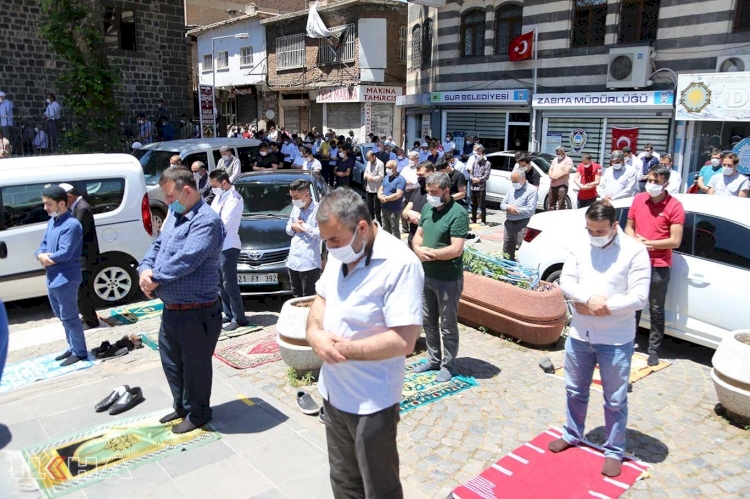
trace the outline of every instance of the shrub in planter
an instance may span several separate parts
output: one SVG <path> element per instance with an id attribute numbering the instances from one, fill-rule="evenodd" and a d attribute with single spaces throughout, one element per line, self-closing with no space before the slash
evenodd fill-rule
<path id="1" fill-rule="evenodd" d="M 314 352 L 306 340 L 306 325 L 309 312 L 314 297 L 302 297 L 286 301 L 282 307 L 276 327 L 277 334 L 277 340 L 282 358 L 286 364 L 293 368 L 298 372 L 318 371 L 322 366 L 322 360 Z"/>
<path id="2" fill-rule="evenodd" d="M 713 368 L 711 374 L 720 403 L 729 411 L 744 418 L 750 418 L 750 330 L 738 330 L 727 335 L 721 342 L 712 359 Z"/>

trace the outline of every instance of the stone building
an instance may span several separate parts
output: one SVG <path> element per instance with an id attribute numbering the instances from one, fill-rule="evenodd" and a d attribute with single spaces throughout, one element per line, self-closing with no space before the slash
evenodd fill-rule
<path id="1" fill-rule="evenodd" d="M 267 116 L 276 116 L 276 122 L 291 131 L 320 130 L 331 128 L 342 135 L 352 130 L 363 140 L 367 133 L 372 132 L 381 135 L 393 135 L 396 140 L 401 136 L 402 124 L 401 113 L 395 105 L 397 96 L 402 96 L 405 82 L 405 57 L 407 4 L 396 0 L 339 0 L 318 3 L 318 11 L 327 28 L 346 27 L 345 33 L 338 39 L 316 39 L 305 36 L 309 10 L 277 16 L 260 22 L 266 29 L 268 68 L 268 86 L 273 93 L 261 103 Z"/>
<path id="2" fill-rule="evenodd" d="M 250 0 L 187 0 L 187 26 L 205 26 L 221 22 L 231 18 L 239 16 L 245 13 Z M 260 11 L 279 14 L 293 12 L 304 9 L 306 5 L 306 0 L 252 0 L 252 4 Z"/>

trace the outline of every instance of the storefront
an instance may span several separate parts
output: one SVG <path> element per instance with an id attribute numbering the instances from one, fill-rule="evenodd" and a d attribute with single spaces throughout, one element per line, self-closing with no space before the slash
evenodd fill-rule
<path id="1" fill-rule="evenodd" d="M 281 93 L 279 101 L 279 116 L 278 125 L 285 128 L 290 133 L 296 133 L 301 134 L 310 129 L 309 122 L 309 112 L 311 104 L 307 94 L 291 93 Z"/>
<path id="2" fill-rule="evenodd" d="M 710 158 L 711 148 L 718 148 L 725 152 L 732 151 L 740 156 L 740 172 L 746 175 L 750 174 L 750 72 L 735 72 L 730 73 L 694 74 L 682 74 L 678 76 L 678 88 L 676 108 L 676 119 L 685 123 L 684 161 L 690 174 L 689 178 L 692 183 L 694 175 Z"/>
<path id="3" fill-rule="evenodd" d="M 525 90 L 482 90 L 480 91 L 458 91 L 432 92 L 430 101 L 433 111 L 438 110 L 440 118 L 440 141 L 449 133 L 453 135 L 457 148 L 462 148 L 465 137 L 471 136 L 478 136 L 488 152 L 507 150 L 529 150 L 531 136 L 530 129 L 529 92 Z"/>
<path id="4" fill-rule="evenodd" d="M 674 92 L 670 91 L 639 91 L 553 94 L 537 94 L 532 98 L 534 112 L 541 112 L 540 150 L 554 155 L 556 146 L 562 145 L 576 163 L 584 152 L 590 153 L 596 162 L 607 165 L 610 151 L 628 146 L 635 152 L 641 153 L 646 143 L 651 143 L 657 153 L 671 152 L 673 137 Z"/>
<path id="5" fill-rule="evenodd" d="M 359 139 L 362 143 L 367 140 L 367 134 L 371 132 L 381 136 L 390 136 L 399 137 L 401 133 L 401 125 L 400 110 L 396 106 L 396 99 L 402 95 L 402 87 L 388 87 L 359 85 L 350 87 L 328 88 L 319 90 L 315 102 L 323 105 L 323 128 L 326 130 L 330 128 L 340 135 L 348 135 L 348 131 L 352 130 L 359 135 Z"/>
<path id="6" fill-rule="evenodd" d="M 409 94 L 398 98 L 397 105 L 405 113 L 405 133 L 403 139 L 407 150 L 412 149 L 414 142 L 421 141 L 425 135 L 431 135 L 432 131 L 431 118 L 430 97 L 430 93 Z"/>

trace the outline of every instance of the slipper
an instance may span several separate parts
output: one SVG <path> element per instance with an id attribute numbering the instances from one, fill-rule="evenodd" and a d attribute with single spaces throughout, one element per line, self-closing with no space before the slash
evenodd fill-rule
<path id="1" fill-rule="evenodd" d="M 121 348 L 125 347 L 126 348 L 130 351 L 135 349 L 135 346 L 132 340 L 126 335 L 121 339 L 116 342 L 115 345 L 117 348 Z"/>
<path id="2" fill-rule="evenodd" d="M 297 392 L 297 403 L 299 407 L 304 414 L 311 415 L 317 414 L 319 411 L 319 407 L 310 394 L 301 390 Z"/>
<path id="3" fill-rule="evenodd" d="M 321 407 L 318 415 L 318 419 L 320 423 L 325 424 L 325 420 L 324 407 Z"/>
<path id="4" fill-rule="evenodd" d="M 133 343 L 135 349 L 140 349 L 144 347 L 143 342 L 140 336 L 136 334 L 131 334 L 128 336 L 129 340 Z"/>
<path id="5" fill-rule="evenodd" d="M 91 353 L 96 357 L 98 358 L 100 354 L 101 354 L 111 347 L 111 345 L 109 341 L 103 341 L 100 345 L 99 347 L 95 347 L 91 349 Z"/>
<path id="6" fill-rule="evenodd" d="M 110 345 L 108 349 L 96 355 L 96 358 L 102 360 L 109 359 L 126 355 L 129 351 L 127 347 L 118 347 L 114 345 Z"/>

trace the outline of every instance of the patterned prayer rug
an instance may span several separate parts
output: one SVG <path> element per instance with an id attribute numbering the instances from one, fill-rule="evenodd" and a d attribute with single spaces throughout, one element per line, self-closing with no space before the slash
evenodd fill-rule
<path id="1" fill-rule="evenodd" d="M 138 305 L 121 307 L 111 311 L 109 317 L 100 317 L 100 320 L 111 326 L 125 325 L 137 323 L 140 320 L 144 320 L 154 318 L 161 315 L 163 308 L 163 304 L 160 300 L 156 299 Z"/>
<path id="2" fill-rule="evenodd" d="M 426 363 L 425 359 L 415 363 L 407 364 L 406 368 L 403 392 L 403 398 L 400 404 L 400 410 L 401 414 L 405 413 L 418 407 L 457 393 L 477 385 L 475 378 L 458 375 L 454 375 L 448 382 L 440 383 L 436 381 L 437 371 L 430 371 L 422 373 L 414 373 L 413 370 L 415 366 Z"/>
<path id="3" fill-rule="evenodd" d="M 178 420 L 162 425 L 158 421 L 168 410 L 161 411 L 109 423 L 24 449 L 22 454 L 32 477 L 46 497 L 57 497 L 116 475 L 127 476 L 128 470 L 181 451 L 217 440 L 222 436 L 206 426 L 197 430 L 179 435 L 172 432 L 172 427 L 182 420 Z"/>
<path id="4" fill-rule="evenodd" d="M 550 428 L 531 441 L 522 445 L 480 474 L 454 490 L 451 497 L 455 499 L 485 499 L 508 498 L 545 499 L 550 497 L 569 498 L 594 498 L 613 499 L 618 497 L 630 488 L 638 479 L 650 476 L 647 464 L 629 459 L 624 460 L 621 475 L 613 479 L 600 474 L 604 461 L 604 454 L 596 447 L 585 445 L 576 446 L 556 454 L 548 450 L 548 443 L 561 437 L 561 431 Z"/>
<path id="5" fill-rule="evenodd" d="M 251 324 L 247 326 L 241 327 L 236 330 L 228 332 L 222 330 L 218 340 L 222 341 L 227 339 L 245 335 L 262 329 L 264 327 Z M 143 333 L 139 334 L 144 344 L 153 350 L 159 350 L 158 343 L 158 332 L 151 333 Z"/>
<path id="6" fill-rule="evenodd" d="M 670 366 L 671 362 L 661 359 L 657 366 L 647 366 L 648 355 L 640 352 L 635 352 L 631 362 L 630 383 L 634 383 L 646 377 L 652 373 L 666 368 Z M 591 388 L 598 391 L 602 391 L 602 384 L 598 364 L 595 369 Z M 556 368 L 554 376 L 564 380 L 564 366 Z"/>
<path id="7" fill-rule="evenodd" d="M 236 344 L 216 350 L 214 356 L 226 364 L 237 369 L 245 369 L 252 368 L 269 363 L 281 360 L 281 357 L 275 334 L 271 334 L 263 337 L 257 338 L 251 341 Z"/>
<path id="8" fill-rule="evenodd" d="M 98 362 L 94 360 L 90 360 L 80 361 L 68 366 L 60 367 L 61 361 L 54 360 L 59 353 L 53 353 L 48 355 L 25 360 L 18 363 L 7 365 L 2 374 L 2 379 L 0 382 L 0 393 L 6 392 L 32 383 L 57 377 L 76 371 L 89 368 Z"/>

